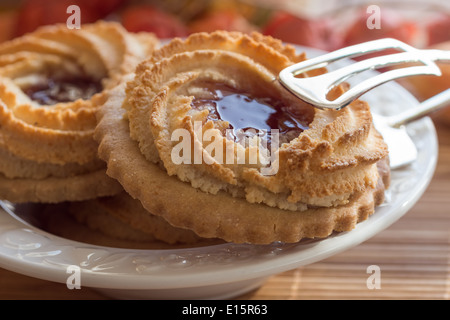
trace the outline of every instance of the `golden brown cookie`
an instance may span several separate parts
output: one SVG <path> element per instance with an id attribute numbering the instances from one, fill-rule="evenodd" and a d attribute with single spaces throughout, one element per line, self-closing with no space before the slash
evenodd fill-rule
<path id="1" fill-rule="evenodd" d="M 45 26 L 34 32 L 0 45 L 0 197 L 14 202 L 56 202 L 70 200 L 80 200 L 101 196 L 111 195 L 121 191 L 120 185 L 104 174 L 105 168 L 104 163 L 97 158 L 97 145 L 93 138 L 93 131 L 96 124 L 95 111 L 106 99 L 108 90 L 120 82 L 123 76 L 133 71 L 138 62 L 147 57 L 157 45 L 157 39 L 151 34 L 130 34 L 117 23 L 99 22 L 94 24 L 85 25 L 79 30 L 69 30 L 65 25 Z"/>
<path id="2" fill-rule="evenodd" d="M 276 79 L 280 70 L 306 58 L 303 54 L 297 55 L 293 48 L 273 39 L 256 33 L 249 36 L 238 33 L 216 32 L 195 34 L 185 40 L 175 39 L 137 67 L 134 80 L 111 91 L 109 99 L 98 112 L 99 122 L 94 136 L 100 144 L 99 156 L 107 162 L 107 174 L 119 181 L 131 196 L 138 199 L 147 210 L 163 217 L 174 226 L 191 229 L 203 237 L 217 237 L 234 242 L 269 243 L 275 241 L 295 242 L 305 237 L 327 237 L 331 232 L 350 230 L 360 221 L 366 219 L 383 200 L 389 177 L 387 146 L 373 126 L 369 106 L 360 100 L 339 111 L 319 110 L 297 99 L 283 88 Z M 338 95 L 345 89 L 339 86 L 332 94 Z"/>
<path id="3" fill-rule="evenodd" d="M 45 204 L 37 211 L 32 214 L 40 222 L 40 228 L 48 232 L 64 238 L 84 243 L 117 248 L 140 249 L 168 249 L 203 246 L 212 244 L 211 240 L 201 241 L 193 243 L 167 243 L 156 239 L 146 234 L 141 233 L 132 228 L 128 225 L 122 224 L 112 216 L 108 215 L 104 216 L 102 221 L 98 220 L 103 225 L 113 226 L 120 233 L 121 237 L 111 232 L 105 233 L 101 232 L 98 227 L 94 228 L 77 220 L 71 212 L 71 203 L 60 203 L 56 204 Z M 133 238 L 139 240 L 132 240 Z"/>
<path id="4" fill-rule="evenodd" d="M 151 214 L 143 208 L 139 201 L 131 198 L 125 191 L 115 196 L 99 198 L 80 202 L 73 202 L 68 205 L 68 210 L 79 222 L 114 238 L 130 241 L 144 242 L 159 241 L 170 244 L 193 244 L 204 241 L 192 231 L 173 227 L 162 218 Z"/>

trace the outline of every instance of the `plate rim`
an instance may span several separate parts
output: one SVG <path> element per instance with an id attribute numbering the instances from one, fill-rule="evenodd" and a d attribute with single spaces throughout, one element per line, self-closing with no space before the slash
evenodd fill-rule
<path id="1" fill-rule="evenodd" d="M 185 268 L 175 268 L 174 274 L 160 275 L 149 273 L 121 274 L 116 272 L 96 271 L 81 267 L 82 286 L 107 289 L 169 289 L 216 285 L 270 276 L 321 260 L 349 249 L 360 244 L 390 226 L 408 212 L 424 193 L 432 179 L 438 160 L 438 137 L 433 123 L 430 118 L 426 117 L 418 121 L 422 128 L 426 130 L 432 143 L 429 147 L 433 152 L 430 157 L 426 170 L 422 175 L 424 180 L 414 189 L 410 199 L 399 204 L 395 214 L 391 214 L 382 208 L 377 208 L 375 213 L 366 220 L 359 223 L 354 230 L 337 234 L 311 243 L 301 244 L 292 244 L 295 250 L 279 255 L 275 255 L 275 259 L 267 259 L 248 265 L 244 264 L 234 267 L 217 268 L 213 270 L 209 270 L 207 275 L 217 277 L 211 278 L 205 275 L 205 270 L 190 273 L 187 277 Z M 65 283 L 69 275 L 67 271 L 67 265 L 28 261 L 19 255 L 9 255 L 5 253 L 0 242 L 0 267 L 29 276 L 55 282 Z M 77 246 L 81 248 L 90 248 L 98 250 L 113 250 L 117 253 L 133 254 L 142 255 L 162 251 L 169 253 L 195 251 L 200 248 L 172 249 L 155 250 L 149 249 L 125 249 L 93 245 L 63 238 L 49 233 L 31 225 L 16 216 L 9 214 L 3 208 L 0 213 L 0 222 L 8 222 L 10 227 L 25 232 L 33 232 L 64 246 Z M 392 86 L 413 103 L 418 103 L 411 93 L 393 81 L 382 86 Z M 230 246 L 272 247 L 277 250 L 273 245 L 263 246 L 256 246 L 245 244 L 219 244 L 207 247 L 217 251 Z M 309 258 L 304 256 L 307 251 L 313 251 L 325 246 L 326 250 Z M 299 46 L 295 46 L 297 50 L 305 51 L 309 54 L 321 51 Z M 359 234 L 361 229 L 370 231 L 356 240 L 351 238 Z M 4 229 L 0 224 L 0 238 Z M 225 277 L 224 272 L 229 272 L 229 277 Z M 79 259 L 72 264 L 80 264 Z M 252 266 L 251 272 L 247 269 Z M 334 241 L 334 245 L 328 244 Z"/>

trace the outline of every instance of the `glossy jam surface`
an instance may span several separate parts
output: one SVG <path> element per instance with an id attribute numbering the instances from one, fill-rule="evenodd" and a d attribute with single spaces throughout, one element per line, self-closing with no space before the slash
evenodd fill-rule
<path id="1" fill-rule="evenodd" d="M 254 98 L 251 94 L 237 92 L 233 89 L 224 85 L 215 85 L 206 89 L 212 94 L 212 98 L 195 98 L 190 106 L 196 109 L 202 110 L 206 108 L 209 112 L 208 119 L 213 120 L 221 120 L 229 122 L 229 129 L 232 129 L 233 137 L 227 136 L 229 138 L 239 140 L 246 136 L 254 135 L 256 130 L 258 135 L 264 136 L 270 141 L 271 129 L 277 129 L 283 142 L 287 142 L 295 138 L 302 132 L 308 128 L 309 120 L 305 114 L 294 114 L 291 109 L 286 106 L 281 102 L 271 98 Z"/>
<path id="2" fill-rule="evenodd" d="M 86 100 L 91 98 L 95 94 L 103 90 L 100 81 L 96 81 L 88 77 L 71 77 L 69 78 L 48 78 L 47 82 L 31 86 L 23 90 L 31 99 L 42 105 L 52 105 L 63 102 L 70 102 L 78 99 L 82 99 Z"/>

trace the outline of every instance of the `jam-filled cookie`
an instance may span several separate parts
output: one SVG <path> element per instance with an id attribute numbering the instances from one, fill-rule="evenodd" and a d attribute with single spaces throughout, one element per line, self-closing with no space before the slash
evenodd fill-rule
<path id="1" fill-rule="evenodd" d="M 134 80 L 113 89 L 109 98 L 99 112 L 99 123 L 94 137 L 100 143 L 99 156 L 107 162 L 107 173 L 119 181 L 131 196 L 138 199 L 147 210 L 166 219 L 172 225 L 193 230 L 202 237 L 217 237 L 234 242 L 269 243 L 274 241 L 295 242 L 303 238 L 326 237 L 334 231 L 352 230 L 358 222 L 367 218 L 384 199 L 384 191 L 389 183 L 388 148 L 373 125 L 369 105 L 359 100 L 339 111 L 317 109 L 293 96 L 277 82 L 277 75 L 284 68 L 305 58 L 305 54 L 297 54 L 293 47 L 283 45 L 275 39 L 258 34 L 246 35 L 238 33 L 216 32 L 195 34 L 184 40 L 176 39 L 155 52 L 151 58 L 138 65 Z M 343 93 L 344 87 L 336 87 L 331 94 L 336 96 Z"/>
<path id="2" fill-rule="evenodd" d="M 105 101 L 108 90 L 120 82 L 124 75 L 134 71 L 135 66 L 153 51 L 158 41 L 152 34 L 130 34 L 117 23 L 99 22 L 94 24 L 83 25 L 81 29 L 69 30 L 66 25 L 45 26 L 34 32 L 0 45 L 0 198 L 16 202 L 56 202 L 70 200 L 81 200 L 115 194 L 122 190 L 119 184 L 105 174 L 105 164 L 97 157 L 97 145 L 93 138 L 93 132 L 96 124 L 95 111 Z"/>

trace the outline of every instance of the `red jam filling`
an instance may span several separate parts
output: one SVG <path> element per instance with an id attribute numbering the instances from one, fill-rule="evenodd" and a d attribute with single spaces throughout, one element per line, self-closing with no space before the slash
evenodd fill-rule
<path id="1" fill-rule="evenodd" d="M 42 105 L 52 105 L 63 102 L 69 102 L 81 99 L 88 100 L 95 94 L 103 90 L 100 80 L 99 82 L 88 77 L 80 76 L 81 77 L 53 78 L 48 78 L 47 82 L 31 86 L 23 90 L 31 99 Z"/>
<path id="2" fill-rule="evenodd" d="M 250 94 L 238 92 L 234 89 L 225 85 L 214 84 L 213 86 L 208 86 L 207 90 L 212 94 L 212 98 L 194 98 L 191 104 L 192 107 L 199 110 L 208 109 L 209 112 L 208 119 L 215 121 L 219 120 L 228 121 L 232 134 L 231 138 L 228 134 L 226 138 L 233 139 L 238 142 L 243 138 L 255 135 L 255 131 L 270 142 L 272 129 L 279 129 L 280 143 L 288 142 L 297 137 L 302 132 L 307 129 L 310 122 L 310 116 L 300 111 L 296 113 L 282 102 L 271 98 L 255 98 Z"/>

